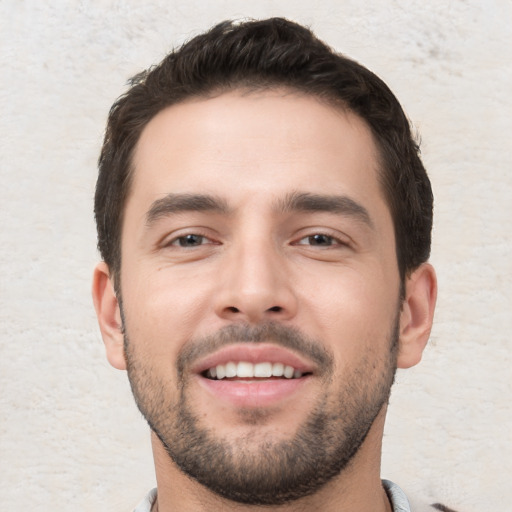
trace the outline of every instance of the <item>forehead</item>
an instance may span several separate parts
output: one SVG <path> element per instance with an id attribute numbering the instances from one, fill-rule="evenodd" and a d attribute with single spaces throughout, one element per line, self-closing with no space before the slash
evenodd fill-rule
<path id="1" fill-rule="evenodd" d="M 242 202 L 244 194 L 265 194 L 274 198 L 293 190 L 317 193 L 335 193 L 348 194 L 360 200 L 372 202 L 376 196 L 381 196 L 378 175 L 378 153 L 371 132 L 364 121 L 352 113 L 310 96 L 287 90 L 272 90 L 255 92 L 233 91 L 211 98 L 192 99 L 165 109 L 152 119 L 144 129 L 136 147 L 133 160 L 134 174 L 127 209 L 134 196 L 150 202 L 167 193 L 206 193 L 230 197 L 234 202 L 238 193 Z"/>

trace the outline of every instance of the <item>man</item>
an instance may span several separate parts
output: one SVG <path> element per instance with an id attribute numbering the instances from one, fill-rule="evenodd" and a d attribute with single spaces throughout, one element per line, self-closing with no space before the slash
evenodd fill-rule
<path id="1" fill-rule="evenodd" d="M 388 87 L 369 70 L 328 48 L 307 29 L 282 18 L 236 24 L 224 22 L 167 56 L 160 65 L 135 77 L 131 88 L 111 109 L 100 161 L 95 210 L 102 261 L 94 271 L 93 297 L 109 361 L 115 368 L 126 369 L 137 405 L 150 425 L 158 486 L 137 509 L 167 511 L 239 510 L 409 511 L 408 500 L 396 484 L 380 479 L 380 452 L 387 404 L 396 369 L 417 365 L 429 337 L 436 298 L 436 277 L 429 262 L 433 199 L 430 184 L 403 111 Z"/>

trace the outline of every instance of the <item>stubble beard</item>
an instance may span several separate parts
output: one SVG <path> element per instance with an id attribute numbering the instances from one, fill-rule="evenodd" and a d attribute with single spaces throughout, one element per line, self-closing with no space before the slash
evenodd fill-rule
<path id="1" fill-rule="evenodd" d="M 201 423 L 189 397 L 185 365 L 182 357 L 177 363 L 179 382 L 179 399 L 173 402 L 169 392 L 169 386 L 135 355 L 133 348 L 125 332 L 125 350 L 129 380 L 137 406 L 160 441 L 171 459 L 183 472 L 219 496 L 240 503 L 258 505 L 279 505 L 313 494 L 338 475 L 348 466 L 363 443 L 375 419 L 388 400 L 395 373 L 398 345 L 398 316 L 389 337 L 389 350 L 379 362 L 368 356 L 358 367 L 345 374 L 336 391 L 331 397 L 326 390 L 292 438 L 277 441 L 272 435 L 258 435 L 258 422 L 264 422 L 264 412 L 252 411 L 247 415 L 247 422 L 254 422 L 254 434 L 235 439 L 221 438 L 214 431 Z M 264 339 L 271 339 L 277 343 L 303 351 L 310 347 L 313 352 L 323 345 L 319 342 L 309 341 L 298 331 L 272 323 L 260 327 L 236 326 L 209 340 L 212 344 L 223 345 L 230 338 L 255 343 Z M 320 357 L 323 361 L 325 371 L 323 377 L 326 383 L 332 379 L 334 363 L 332 356 L 326 352 Z M 203 347 L 208 346 L 198 341 L 194 346 Z M 314 353 L 308 352 L 307 356 L 316 357 Z"/>

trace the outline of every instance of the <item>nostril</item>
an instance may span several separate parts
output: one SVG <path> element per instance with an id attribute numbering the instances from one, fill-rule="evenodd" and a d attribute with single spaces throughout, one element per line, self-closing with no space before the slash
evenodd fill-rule
<path id="1" fill-rule="evenodd" d="M 246 313 L 248 316 L 252 316 L 256 314 L 255 311 L 250 310 L 250 308 L 247 310 L 238 308 L 234 306 L 227 306 L 222 310 L 227 314 L 234 314 L 238 315 Z M 280 306 L 274 306 L 265 310 L 265 313 L 282 313 L 284 310 L 284 308 Z"/>

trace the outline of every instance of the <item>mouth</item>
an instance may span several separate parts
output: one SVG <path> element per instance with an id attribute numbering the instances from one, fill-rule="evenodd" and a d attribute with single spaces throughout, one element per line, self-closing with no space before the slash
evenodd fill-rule
<path id="1" fill-rule="evenodd" d="M 208 400 L 212 406 L 219 401 L 224 404 L 228 403 L 238 408 L 272 407 L 291 399 L 298 399 L 302 396 L 298 390 L 304 390 L 307 383 L 313 382 L 312 378 L 316 374 L 317 366 L 298 354 L 286 348 L 264 342 L 256 344 L 236 344 L 225 347 L 199 361 L 193 370 L 197 377 L 201 388 L 207 392 Z"/>
<path id="2" fill-rule="evenodd" d="M 230 361 L 225 364 L 220 364 L 213 366 L 202 372 L 202 376 L 208 379 L 215 380 L 232 380 L 249 379 L 253 380 L 270 379 L 298 379 L 304 376 L 308 376 L 312 372 L 304 372 L 288 364 L 281 362 L 272 362 L 268 361 L 253 363 L 246 361 Z"/>
<path id="3" fill-rule="evenodd" d="M 302 378 L 303 376 L 310 375 L 316 370 L 316 365 L 298 354 L 286 348 L 270 343 L 262 343 L 254 344 L 234 344 L 226 346 L 202 359 L 192 368 L 192 372 L 210 380 L 249 379 L 285 379 L 285 380 Z"/>

